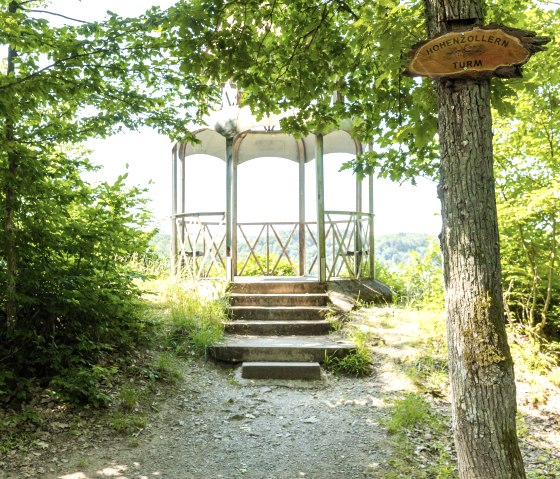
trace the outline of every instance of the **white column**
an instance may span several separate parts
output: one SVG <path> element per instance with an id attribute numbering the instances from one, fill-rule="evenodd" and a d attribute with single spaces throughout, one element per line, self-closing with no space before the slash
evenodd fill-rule
<path id="1" fill-rule="evenodd" d="M 305 269 L 305 193 L 305 159 L 306 161 L 304 145 L 302 141 L 298 141 L 299 149 L 299 275 L 304 276 L 306 272 Z"/>
<path id="2" fill-rule="evenodd" d="M 362 210 L 362 178 L 356 174 L 356 201 L 355 206 L 356 210 L 355 223 L 354 248 L 354 265 L 355 269 L 354 274 L 355 278 L 360 279 L 363 254 L 363 248 L 361 235 L 362 233 L 362 218 L 361 214 Z M 361 144 L 357 143 L 356 154 L 358 155 L 362 153 Z"/>
<path id="3" fill-rule="evenodd" d="M 319 282 L 326 282 L 326 249 L 325 226 L 324 192 L 323 144 L 323 134 L 316 134 L 316 180 L 317 202 L 317 225 L 318 247 Z"/>
<path id="4" fill-rule="evenodd" d="M 375 279 L 376 275 L 375 268 L 375 251 L 374 228 L 374 183 L 373 172 L 368 175 L 369 189 L 369 256 L 369 277 Z M 373 145 L 371 143 L 369 146 L 370 151 L 373 149 Z"/>
<path id="5" fill-rule="evenodd" d="M 232 196 L 233 178 L 233 138 L 226 138 L 226 281 L 233 281 L 232 247 L 233 231 L 233 200 Z"/>
<path id="6" fill-rule="evenodd" d="M 180 205 L 180 209 L 177 211 L 182 214 L 186 213 L 186 160 L 185 156 L 179 158 L 179 172 L 178 176 L 181 178 L 177 178 L 179 182 L 177 193 L 180 188 L 180 194 L 181 198 Z M 186 238 L 186 225 L 185 223 L 186 219 L 183 215 L 181 218 L 179 236 L 180 240 L 180 244 L 184 247 Z M 193 250 L 192 254 L 194 263 L 194 257 L 196 254 L 196 245 L 193 245 Z"/>
<path id="7" fill-rule="evenodd" d="M 177 166 L 178 148 L 178 144 L 175 144 L 172 153 L 172 195 L 171 236 L 171 273 L 173 277 L 177 272 L 177 225 L 176 221 L 177 207 Z"/>
<path id="8" fill-rule="evenodd" d="M 231 256 L 232 260 L 232 280 L 237 274 L 237 231 L 238 229 L 237 225 L 238 211 L 238 170 L 238 148 L 234 148 L 232 154 L 232 245 L 231 243 L 232 252 Z"/>

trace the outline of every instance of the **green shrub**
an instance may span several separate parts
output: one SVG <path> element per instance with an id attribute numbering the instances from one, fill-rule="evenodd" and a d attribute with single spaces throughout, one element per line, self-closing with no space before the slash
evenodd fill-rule
<path id="1" fill-rule="evenodd" d="M 116 369 L 112 368 L 105 368 L 98 366 L 75 368 L 63 372 L 52 379 L 49 387 L 52 394 L 56 398 L 75 403 L 89 403 L 96 407 L 102 407 L 107 406 L 110 400 L 110 396 L 102 390 L 101 385 L 106 382 L 109 382 L 111 377 L 116 373 Z"/>
<path id="2" fill-rule="evenodd" d="M 46 157 L 22 158 L 19 190 L 20 200 L 14 214 L 18 257 L 16 283 L 17 299 L 17 318 L 13 328 L 7 329 L 5 319 L 0 320 L 0 342 L 4 350 L 0 358 L 0 400 L 25 400 L 27 386 L 33 378 L 41 378 L 40 386 L 51 385 L 60 398 L 102 405 L 107 400 L 98 391 L 98 383 L 104 379 L 96 373 L 95 367 L 110 354 L 134 347 L 144 334 L 147 325 L 143 319 L 144 307 L 137 281 L 147 276 L 132 260 L 146 254 L 152 233 L 147 230 L 149 216 L 144 207 L 143 190 L 125 186 L 126 176 L 121 176 L 114 184 L 104 183 L 94 186 L 87 183 L 80 176 L 82 172 L 94 169 L 87 160 L 58 151 Z M 0 272 L 0 302 L 6 305 L 7 276 L 5 267 Z M 0 230 L 0 243 L 5 243 L 4 231 Z"/>
<path id="3" fill-rule="evenodd" d="M 444 295 L 441 252 L 436 242 L 432 242 L 423 256 L 414 251 L 409 254 L 409 259 L 404 265 L 400 265 L 394 271 L 382 263 L 377 263 L 377 278 L 389 286 L 394 293 L 395 303 L 405 306 L 442 310 L 444 306 Z"/>

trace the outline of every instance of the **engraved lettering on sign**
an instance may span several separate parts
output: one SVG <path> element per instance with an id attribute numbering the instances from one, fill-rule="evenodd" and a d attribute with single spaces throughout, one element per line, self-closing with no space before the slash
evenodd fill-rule
<path id="1" fill-rule="evenodd" d="M 469 31 L 448 33 L 419 45 L 417 49 L 413 51 L 411 60 L 408 69 L 408 74 L 426 76 L 433 78 L 473 75 L 490 75 L 500 67 L 524 64 L 529 59 L 530 53 L 524 46 L 517 37 L 513 36 L 498 28 L 485 29 L 475 28 Z"/>

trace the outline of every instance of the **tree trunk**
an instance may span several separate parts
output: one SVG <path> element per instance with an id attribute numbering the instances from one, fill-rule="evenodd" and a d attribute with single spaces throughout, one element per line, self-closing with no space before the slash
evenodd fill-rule
<path id="1" fill-rule="evenodd" d="M 5 178 L 4 195 L 5 199 L 3 225 L 5 242 L 4 249 L 7 273 L 6 296 L 5 315 L 6 313 L 6 327 L 8 332 L 15 331 L 17 320 L 17 289 L 16 285 L 17 267 L 17 257 L 13 215 L 15 207 L 16 195 L 17 154 L 14 149 L 14 143 L 15 139 L 14 134 L 15 127 L 13 118 L 8 117 L 6 121 L 5 130 L 5 142 L 8 151 L 7 156 L 8 163 Z M 7 67 L 7 75 L 15 74 L 15 59 L 16 53 L 14 48 L 10 44 L 8 48 Z M 15 13 L 18 8 L 18 4 L 12 0 L 8 9 L 9 13 Z"/>
<path id="2" fill-rule="evenodd" d="M 435 83 L 439 106 L 439 127 L 441 158 L 439 194 L 442 204 L 443 227 L 441 245 L 444 258 L 447 328 L 453 419 L 453 429 L 461 479 L 517 479 L 526 477 L 516 435 L 516 394 L 512 361 L 506 336 L 502 294 L 498 226 L 493 172 L 492 129 L 489 80 L 440 80 Z M 431 36 L 482 23 L 482 6 L 479 0 L 425 0 L 427 24 Z"/>

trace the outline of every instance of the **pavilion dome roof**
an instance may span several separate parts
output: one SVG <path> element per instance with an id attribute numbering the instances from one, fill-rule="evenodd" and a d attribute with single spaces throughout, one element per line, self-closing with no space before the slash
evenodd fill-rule
<path id="1" fill-rule="evenodd" d="M 226 151 L 226 138 L 233 138 L 235 155 L 239 164 L 256 158 L 277 157 L 299 162 L 302 157 L 306 163 L 315 157 L 315 135 L 298 138 L 281 130 L 280 119 L 294 113 L 290 111 L 257 119 L 247 106 L 240 107 L 232 98 L 237 97 L 237 90 L 227 83 L 222 92 L 222 107 L 206 116 L 203 125 L 190 127 L 191 133 L 198 139 L 198 143 L 183 142 L 177 145 L 180 158 L 200 154 L 209 155 L 225 161 Z M 324 154 L 337 153 L 346 153 L 356 155 L 362 151 L 362 145 L 351 136 L 352 124 L 351 119 L 341 122 L 340 129 L 324 134 Z"/>

